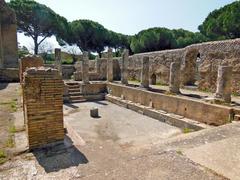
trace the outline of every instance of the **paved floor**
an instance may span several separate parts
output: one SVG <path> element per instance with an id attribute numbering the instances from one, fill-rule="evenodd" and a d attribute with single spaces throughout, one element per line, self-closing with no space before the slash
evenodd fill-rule
<path id="1" fill-rule="evenodd" d="M 128 145 L 147 146 L 167 138 L 175 136 L 182 133 L 181 129 L 169 125 L 158 121 L 149 117 L 140 114 L 130 110 L 116 105 L 106 101 L 100 101 L 96 102 L 86 102 L 82 103 L 74 104 L 75 107 L 64 105 L 65 114 L 69 114 L 65 118 L 65 122 L 71 125 L 74 129 L 85 141 L 96 140 L 96 139 L 103 140 L 111 140 L 121 145 L 128 144 Z M 90 117 L 90 109 L 96 106 L 99 110 L 100 118 L 94 118 Z"/>

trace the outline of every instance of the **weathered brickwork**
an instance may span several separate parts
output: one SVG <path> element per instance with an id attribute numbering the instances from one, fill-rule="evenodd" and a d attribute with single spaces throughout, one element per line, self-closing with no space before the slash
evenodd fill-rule
<path id="1" fill-rule="evenodd" d="M 24 108 L 25 120 L 28 137 L 29 145 L 29 149 L 37 148 L 52 143 L 63 141 L 64 137 L 63 116 L 63 89 L 64 85 L 62 79 L 57 70 L 49 68 L 39 67 L 41 68 L 31 68 L 27 70 L 24 74 L 23 88 Z"/>
<path id="2" fill-rule="evenodd" d="M 20 83 L 24 82 L 23 81 L 23 74 L 26 70 L 28 68 L 35 67 L 39 67 L 43 66 L 43 59 L 41 57 L 37 56 L 26 56 L 19 60 L 19 71 Z"/>

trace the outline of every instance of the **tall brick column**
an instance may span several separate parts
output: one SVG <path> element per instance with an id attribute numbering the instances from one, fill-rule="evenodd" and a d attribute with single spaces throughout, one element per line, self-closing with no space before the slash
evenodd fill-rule
<path id="1" fill-rule="evenodd" d="M 108 82 L 112 82 L 113 80 L 113 58 L 112 49 L 110 48 L 108 49 L 108 53 L 107 68 L 107 80 Z"/>
<path id="2" fill-rule="evenodd" d="M 4 61 L 3 56 L 3 52 L 2 39 L 2 35 L 1 30 L 2 32 L 1 27 L 1 21 L 0 24 L 0 68 L 3 68 L 4 67 L 4 63 L 3 59 Z"/>
<path id="3" fill-rule="evenodd" d="M 145 88 L 149 88 L 149 57 L 143 57 L 142 61 L 141 74 L 141 86 L 139 87 Z"/>
<path id="4" fill-rule="evenodd" d="M 178 62 L 172 62 L 170 68 L 170 72 L 169 87 L 169 91 L 172 93 L 176 93 L 176 94 L 180 93 L 180 82 L 181 84 L 180 79 L 180 63 Z"/>
<path id="5" fill-rule="evenodd" d="M 55 67 L 59 72 L 59 73 L 62 77 L 62 68 L 61 53 L 61 49 L 57 48 L 55 50 Z"/>
<path id="6" fill-rule="evenodd" d="M 48 145 L 54 143 L 62 142 L 64 138 L 63 113 L 63 90 L 64 84 L 61 77 L 56 69 L 40 67 L 41 68 L 31 68 L 27 70 L 24 74 L 23 94 L 24 102 L 23 106 L 24 108 L 25 120 L 27 131 L 29 144 L 29 148 L 32 149 Z"/>
<path id="7" fill-rule="evenodd" d="M 129 54 L 129 50 L 125 49 L 122 56 L 122 66 L 121 79 L 121 83 L 124 84 L 128 84 L 128 62 Z"/>
<path id="8" fill-rule="evenodd" d="M 82 80 L 84 84 L 89 84 L 89 63 L 88 52 L 85 52 L 84 50 L 83 54 L 82 69 Z"/>
<path id="9" fill-rule="evenodd" d="M 232 67 L 230 66 L 219 66 L 218 71 L 217 86 L 216 95 L 215 93 L 215 98 L 217 98 L 221 99 L 227 103 L 231 103 L 232 84 Z"/>

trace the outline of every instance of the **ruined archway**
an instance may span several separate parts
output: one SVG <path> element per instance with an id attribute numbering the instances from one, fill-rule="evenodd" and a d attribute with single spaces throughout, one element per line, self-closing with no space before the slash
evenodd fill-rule
<path id="1" fill-rule="evenodd" d="M 182 70 L 182 81 L 183 85 L 194 85 L 197 80 L 197 72 L 198 74 L 197 65 L 197 59 L 201 58 L 200 57 L 200 54 L 198 49 L 189 49 L 191 50 L 187 50 L 185 53 L 181 70 Z"/>
<path id="2" fill-rule="evenodd" d="M 154 74 L 152 74 L 150 78 L 150 82 L 151 80 L 150 84 L 152 85 L 156 85 L 156 75 Z"/>

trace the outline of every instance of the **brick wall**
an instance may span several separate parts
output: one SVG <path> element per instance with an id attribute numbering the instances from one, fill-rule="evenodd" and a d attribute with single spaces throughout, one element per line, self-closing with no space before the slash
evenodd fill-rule
<path id="1" fill-rule="evenodd" d="M 63 114 L 63 88 L 64 84 L 57 70 L 49 68 L 42 68 L 30 68 L 24 73 L 23 88 L 24 107 L 25 119 L 27 130 L 29 145 L 29 149 L 37 148 L 52 143 L 64 140 Z"/>

